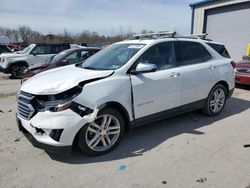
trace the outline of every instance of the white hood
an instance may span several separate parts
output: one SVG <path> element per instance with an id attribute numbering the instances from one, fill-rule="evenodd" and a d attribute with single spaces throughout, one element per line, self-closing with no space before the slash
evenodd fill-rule
<path id="1" fill-rule="evenodd" d="M 47 71 L 41 73 L 33 77 L 24 83 L 22 87 L 21 86 L 21 91 L 22 91 L 33 94 L 40 95 L 44 94 L 48 95 L 60 93 L 67 90 L 72 88 L 78 85 L 80 82 L 98 78 L 102 78 L 111 75 L 113 72 L 113 70 L 98 71 L 96 70 L 90 70 L 79 68 L 74 65 L 70 66 L 66 66 L 61 68 L 57 68 Z"/>
<path id="2" fill-rule="evenodd" d="M 0 55 L 0 57 L 9 59 L 10 58 L 15 58 L 25 56 L 27 56 L 27 54 L 23 54 L 13 53 L 4 53 Z"/>

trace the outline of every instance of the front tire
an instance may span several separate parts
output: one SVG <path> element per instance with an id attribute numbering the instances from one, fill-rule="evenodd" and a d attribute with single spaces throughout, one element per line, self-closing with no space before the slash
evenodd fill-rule
<path id="1" fill-rule="evenodd" d="M 24 65 L 14 65 L 10 68 L 11 78 L 18 79 L 22 78 L 24 71 L 27 67 Z"/>
<path id="2" fill-rule="evenodd" d="M 219 84 L 215 86 L 214 86 L 210 92 L 208 96 L 206 101 L 206 105 L 204 109 L 204 111 L 207 115 L 212 116 L 214 116 L 220 114 L 224 107 L 226 103 L 227 96 L 227 92 L 225 86 Z"/>
<path id="3" fill-rule="evenodd" d="M 84 126 L 80 131 L 78 135 L 78 146 L 80 150 L 86 154 L 94 156 L 101 155 L 102 155 L 111 151 L 116 147 L 117 147 L 121 140 L 124 134 L 125 130 L 125 124 L 124 119 L 120 113 L 116 110 L 111 108 L 107 108 L 100 111 L 94 121 L 85 125 Z"/>

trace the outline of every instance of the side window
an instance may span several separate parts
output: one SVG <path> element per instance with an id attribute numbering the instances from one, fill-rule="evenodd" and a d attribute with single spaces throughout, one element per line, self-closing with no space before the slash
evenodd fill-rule
<path id="1" fill-rule="evenodd" d="M 175 43 L 175 47 L 176 61 L 178 65 L 178 66 L 183 65 L 187 65 L 205 62 L 211 59 L 212 59 L 212 57 L 211 55 L 206 49 L 203 45 L 197 42 L 182 41 L 178 41 L 176 42 Z"/>
<path id="2" fill-rule="evenodd" d="M 87 58 L 91 56 L 91 52 L 86 51 L 82 51 L 80 56 L 82 61 L 87 59 Z"/>
<path id="3" fill-rule="evenodd" d="M 46 54 L 50 54 L 50 49 L 51 49 L 49 45 L 42 45 L 40 46 L 36 46 L 32 51 L 32 53 L 34 53 L 38 55 Z"/>
<path id="4" fill-rule="evenodd" d="M 144 63 L 148 63 L 155 64 L 157 68 L 157 70 L 161 70 L 170 68 L 175 66 L 175 60 L 173 47 L 173 43 L 171 42 L 163 42 L 165 43 L 160 43 L 155 45 L 150 48 L 141 56 L 140 61 L 140 62 Z"/>
<path id="5" fill-rule="evenodd" d="M 72 54 L 71 54 L 64 59 L 65 60 L 69 63 L 67 64 L 73 64 L 78 62 L 81 61 L 81 57 L 80 54 L 81 56 L 80 52 L 76 52 Z"/>

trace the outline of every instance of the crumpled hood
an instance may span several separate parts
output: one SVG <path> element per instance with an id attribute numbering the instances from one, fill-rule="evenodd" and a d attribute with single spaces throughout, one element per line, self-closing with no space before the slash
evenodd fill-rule
<path id="1" fill-rule="evenodd" d="M 48 66 L 50 64 L 47 62 L 43 62 L 41 63 L 37 63 L 29 67 L 28 69 L 31 70 L 39 68 L 44 68 Z"/>
<path id="2" fill-rule="evenodd" d="M 15 58 L 25 56 L 28 54 L 24 54 L 12 53 L 4 53 L 0 55 L 0 57 L 6 58 L 10 59 L 8 58 Z"/>
<path id="3" fill-rule="evenodd" d="M 48 95 L 57 94 L 72 88 L 78 85 L 80 82 L 89 80 L 94 79 L 106 77 L 112 74 L 113 70 L 98 71 L 96 70 L 90 70 L 79 68 L 74 65 L 70 66 L 67 66 L 46 71 L 39 74 L 26 81 L 21 88 L 21 91 L 37 95 Z"/>

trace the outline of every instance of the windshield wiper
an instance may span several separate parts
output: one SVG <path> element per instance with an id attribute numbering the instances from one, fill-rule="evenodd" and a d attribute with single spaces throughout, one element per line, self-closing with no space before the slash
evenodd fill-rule
<path id="1" fill-rule="evenodd" d="M 82 68 L 90 70 L 99 70 L 97 68 L 93 67 L 82 67 Z"/>
<path id="2" fill-rule="evenodd" d="M 92 70 L 113 70 L 111 69 L 103 68 L 97 67 L 83 67 L 81 68 Z"/>

